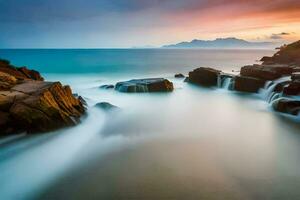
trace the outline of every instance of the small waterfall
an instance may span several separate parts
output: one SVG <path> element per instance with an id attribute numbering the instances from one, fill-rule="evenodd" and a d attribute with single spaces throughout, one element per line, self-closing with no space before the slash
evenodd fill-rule
<path id="1" fill-rule="evenodd" d="M 275 92 L 274 91 L 277 85 L 278 86 L 280 84 L 286 85 L 284 84 L 291 80 L 289 76 L 287 77 L 283 77 L 273 81 L 267 81 L 263 89 L 260 89 L 259 93 L 260 93 L 261 98 L 265 100 L 269 103 L 270 103 L 279 98 L 282 96 L 281 93 Z"/>
<path id="2" fill-rule="evenodd" d="M 225 77 L 223 83 L 222 84 L 222 88 L 229 90 L 230 88 L 230 86 L 232 82 L 232 78 L 230 77 Z"/>
<path id="3" fill-rule="evenodd" d="M 218 87 L 221 88 L 228 90 L 230 90 L 232 85 L 232 77 L 228 75 L 221 75 L 219 76 L 218 77 Z"/>

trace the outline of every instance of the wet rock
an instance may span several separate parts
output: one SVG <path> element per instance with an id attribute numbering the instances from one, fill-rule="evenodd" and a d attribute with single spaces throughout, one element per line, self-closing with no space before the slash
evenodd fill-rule
<path id="1" fill-rule="evenodd" d="M 107 102 L 102 102 L 98 103 L 94 106 L 96 107 L 107 111 L 118 110 L 119 110 L 119 107 L 118 107 Z"/>
<path id="2" fill-rule="evenodd" d="M 189 72 L 189 80 L 187 80 L 191 83 L 204 86 L 217 86 L 218 84 L 218 76 L 220 75 L 221 71 L 211 68 L 201 67 Z"/>
<path id="3" fill-rule="evenodd" d="M 245 76 L 252 77 L 265 80 L 274 80 L 286 75 L 290 75 L 293 71 L 294 70 L 286 65 L 248 65 L 250 66 L 245 66 L 241 68 L 240 74 L 241 76 Z"/>
<path id="4" fill-rule="evenodd" d="M 300 81 L 293 81 L 285 87 L 283 89 L 283 94 L 286 95 L 299 95 L 300 93 Z"/>
<path id="5" fill-rule="evenodd" d="M 293 73 L 291 76 L 291 80 L 294 81 L 300 81 L 300 73 L 299 72 L 297 73 Z"/>
<path id="6" fill-rule="evenodd" d="M 162 78 L 151 78 L 147 79 L 134 79 L 129 81 L 119 82 L 116 84 L 115 89 L 121 92 L 134 93 L 154 92 L 169 92 L 173 91 L 173 83 L 166 79 Z"/>
<path id="7" fill-rule="evenodd" d="M 184 78 L 185 76 L 183 74 L 179 73 L 177 74 L 175 74 L 174 77 L 177 78 Z"/>
<path id="8" fill-rule="evenodd" d="M 114 85 L 104 85 L 100 86 L 100 89 L 113 89 L 114 87 Z"/>
<path id="9" fill-rule="evenodd" d="M 278 83 L 275 87 L 273 91 L 277 93 L 278 93 L 282 92 L 285 86 L 291 83 L 291 81 L 283 81 L 285 82 Z"/>
<path id="10" fill-rule="evenodd" d="M 233 89 L 238 91 L 245 92 L 253 93 L 257 93 L 259 89 L 264 87 L 266 81 L 264 80 L 252 77 L 242 76 L 235 76 L 233 82 Z"/>
<path id="11" fill-rule="evenodd" d="M 280 98 L 282 99 L 275 100 L 272 105 L 273 109 L 279 112 L 285 113 L 293 115 L 298 115 L 300 110 L 300 101 L 298 100 L 289 99 L 285 98 Z"/>

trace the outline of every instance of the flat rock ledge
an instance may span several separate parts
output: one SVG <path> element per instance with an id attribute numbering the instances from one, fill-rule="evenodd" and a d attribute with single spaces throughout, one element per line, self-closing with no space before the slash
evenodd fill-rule
<path id="1" fill-rule="evenodd" d="M 14 134 L 20 132 L 35 133 L 39 133 L 51 131 L 64 127 L 76 125 L 85 111 L 81 97 L 75 98 L 69 86 L 64 86 L 59 82 L 45 82 L 38 72 L 24 68 L 17 68 L 10 65 L 9 62 L 0 60 L 0 135 Z"/>
<path id="2" fill-rule="evenodd" d="M 127 81 L 122 82 L 118 82 L 115 87 L 116 90 L 120 92 L 133 93 L 137 93 L 156 92 L 169 92 L 173 91 L 174 87 L 173 88 L 173 83 L 166 79 L 162 78 L 150 78 L 146 79 L 135 79 Z"/>

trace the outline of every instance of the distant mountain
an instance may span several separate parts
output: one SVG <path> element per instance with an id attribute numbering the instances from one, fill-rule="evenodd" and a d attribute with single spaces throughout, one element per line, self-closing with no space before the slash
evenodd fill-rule
<path id="1" fill-rule="evenodd" d="M 270 42 L 251 42 L 244 40 L 232 37 L 230 38 L 218 38 L 214 40 L 199 40 L 195 39 L 190 42 L 181 42 L 177 44 L 174 44 L 162 46 L 162 48 L 274 48 L 279 44 L 277 44 Z"/>

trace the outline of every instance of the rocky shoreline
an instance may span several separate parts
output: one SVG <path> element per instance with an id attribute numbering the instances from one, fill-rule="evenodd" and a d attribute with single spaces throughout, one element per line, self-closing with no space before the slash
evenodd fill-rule
<path id="1" fill-rule="evenodd" d="M 263 57 L 261 60 L 262 64 L 257 64 L 245 66 L 240 69 L 240 73 L 238 75 L 230 74 L 226 74 L 221 71 L 211 68 L 201 67 L 189 72 L 189 76 L 187 77 L 186 81 L 190 83 L 207 87 L 222 87 L 224 80 L 227 80 L 228 89 L 241 92 L 253 93 L 257 93 L 261 90 L 265 89 L 268 90 L 269 95 L 267 100 L 271 103 L 273 109 L 279 112 L 295 115 L 299 115 L 300 111 L 300 45 L 300 41 L 281 47 L 280 50 L 271 57 Z"/>
<path id="2" fill-rule="evenodd" d="M 52 131 L 60 128 L 73 126 L 79 123 L 81 118 L 85 112 L 85 103 L 82 97 L 72 94 L 70 86 L 64 86 L 59 82 L 46 82 L 39 72 L 23 67 L 15 67 L 5 60 L 0 60 L 0 135 L 5 135 L 23 132 L 30 133 L 40 133 Z M 202 67 L 195 69 L 189 73 L 187 77 L 182 74 L 175 74 L 174 78 L 185 78 L 183 82 L 208 87 L 224 87 L 229 90 L 248 93 L 257 93 L 263 90 L 267 91 L 266 99 L 276 111 L 293 115 L 299 115 L 300 109 L 300 41 L 284 46 L 272 57 L 263 57 L 260 65 L 256 64 L 242 67 L 239 74 L 231 74 L 225 73 L 219 70 L 207 67 Z M 158 92 L 172 92 L 174 89 L 172 82 L 164 78 L 150 78 L 146 79 L 135 79 L 127 81 L 119 82 L 114 85 L 103 85 L 99 87 L 102 89 L 114 89 L 120 92 L 131 93 Z M 116 109 L 117 107 L 105 102 L 97 104 L 100 109 L 109 110 Z"/>
<path id="3" fill-rule="evenodd" d="M 52 131 L 61 128 L 75 125 L 80 121 L 80 117 L 85 113 L 84 103 L 81 97 L 76 98 L 72 93 L 70 86 L 64 86 L 59 82 L 46 82 L 40 73 L 34 70 L 30 70 L 25 67 L 16 67 L 10 64 L 10 62 L 5 60 L 0 60 L 0 135 L 5 135 L 23 132 L 30 133 L 38 133 Z"/>

